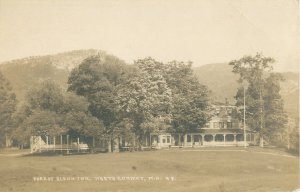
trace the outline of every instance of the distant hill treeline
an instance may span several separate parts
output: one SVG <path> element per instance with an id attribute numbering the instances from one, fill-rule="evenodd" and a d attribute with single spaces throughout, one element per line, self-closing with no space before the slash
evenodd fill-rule
<path id="1" fill-rule="evenodd" d="M 212 99 L 217 102 L 225 102 L 226 97 L 230 103 L 234 104 L 236 99 L 234 99 L 238 86 L 239 86 L 237 82 L 239 76 L 231 72 L 233 68 L 226 63 L 217 63 L 215 64 L 210 64 L 204 65 L 200 67 L 194 68 L 194 73 L 198 78 L 200 82 L 208 87 L 212 92 Z M 299 106 L 299 72 L 284 72 L 281 73 L 285 80 L 281 84 L 281 94 L 285 102 L 285 108 L 289 115 L 295 118 L 298 118 L 299 110 L 298 106 Z"/>
<path id="2" fill-rule="evenodd" d="M 27 90 L 31 87 L 35 86 L 39 83 L 47 79 L 51 79 L 65 88 L 67 87 L 67 81 L 70 71 L 81 63 L 87 57 L 98 54 L 104 56 L 108 55 L 103 51 L 91 49 L 89 50 L 79 50 L 52 55 L 38 56 L 4 62 L 0 64 L 0 69 L 4 75 L 10 82 L 19 101 L 22 101 Z M 234 104 L 234 97 L 239 86 L 237 82 L 238 76 L 231 72 L 231 67 L 226 63 L 216 63 L 214 64 L 209 64 L 194 68 L 194 73 L 202 84 L 206 85 L 211 91 L 211 99 L 215 102 L 225 102 L 226 97 L 230 103 Z M 285 107 L 289 114 L 297 118 L 299 113 L 299 88 L 298 84 L 299 76 L 299 72 L 284 72 L 282 74 L 285 79 L 281 86 L 282 88 L 281 92 L 285 102 Z"/>

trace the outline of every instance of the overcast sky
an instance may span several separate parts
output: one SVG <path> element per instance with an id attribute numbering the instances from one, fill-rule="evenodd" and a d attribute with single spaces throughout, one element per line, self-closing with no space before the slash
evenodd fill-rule
<path id="1" fill-rule="evenodd" d="M 299 7 L 297 0 L 114 0 L 42 0 L 25 0 L 21 1 L 9 0 L 0 0 L 0 62 L 29 56 L 50 54 L 80 49 L 87 49 L 91 48 L 104 50 L 121 58 L 130 63 L 139 58 L 150 56 L 160 61 L 179 60 L 185 61 L 190 60 L 194 62 L 194 67 L 210 63 L 225 62 L 258 52 L 262 52 L 266 56 L 270 56 L 276 59 L 276 70 L 285 71 L 298 71 L 299 57 L 299 21 L 298 17 Z"/>

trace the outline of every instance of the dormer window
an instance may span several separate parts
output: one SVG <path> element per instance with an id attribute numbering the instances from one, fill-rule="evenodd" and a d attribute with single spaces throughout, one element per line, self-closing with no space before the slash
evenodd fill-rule
<path id="1" fill-rule="evenodd" d="M 223 129 L 224 127 L 224 122 L 219 122 L 219 128 Z"/>
<path id="2" fill-rule="evenodd" d="M 213 128 L 219 128 L 219 122 L 214 122 L 213 124 Z"/>
<path id="3" fill-rule="evenodd" d="M 227 122 L 227 128 L 232 128 L 232 122 Z"/>

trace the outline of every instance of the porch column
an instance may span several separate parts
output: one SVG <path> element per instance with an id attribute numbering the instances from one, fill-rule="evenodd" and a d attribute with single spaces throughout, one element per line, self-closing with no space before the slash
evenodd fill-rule
<path id="1" fill-rule="evenodd" d="M 181 136 L 182 135 L 178 134 L 178 146 L 181 146 Z"/>
<path id="2" fill-rule="evenodd" d="M 212 137 L 213 135 L 213 142 L 215 142 L 215 136 L 217 135 L 213 134 Z"/>
<path id="3" fill-rule="evenodd" d="M 67 135 L 67 154 L 69 154 L 69 135 Z"/>
<path id="4" fill-rule="evenodd" d="M 56 136 L 54 136 L 54 140 L 53 141 L 54 145 L 54 149 L 56 149 Z"/>
<path id="5" fill-rule="evenodd" d="M 187 144 L 187 134 L 184 134 L 184 148 Z"/>
<path id="6" fill-rule="evenodd" d="M 224 147 L 226 143 L 226 134 L 223 134 L 224 140 Z"/>
<path id="7" fill-rule="evenodd" d="M 150 135 L 150 147 L 152 147 L 152 143 L 151 132 Z"/>
<path id="8" fill-rule="evenodd" d="M 201 134 L 201 145 L 204 145 L 205 140 L 204 139 L 205 134 Z"/>

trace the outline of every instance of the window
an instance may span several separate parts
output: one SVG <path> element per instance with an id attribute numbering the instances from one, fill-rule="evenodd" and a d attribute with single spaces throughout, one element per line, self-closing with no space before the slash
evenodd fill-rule
<path id="1" fill-rule="evenodd" d="M 161 140 L 163 141 L 161 142 L 166 143 L 166 140 L 164 139 Z"/>
<path id="2" fill-rule="evenodd" d="M 213 125 L 214 128 L 219 128 L 219 123 L 218 122 L 214 122 Z"/>
<path id="3" fill-rule="evenodd" d="M 167 136 L 167 143 L 170 143 L 170 136 Z"/>
<path id="4" fill-rule="evenodd" d="M 219 126 L 220 128 L 224 128 L 224 122 L 219 122 Z"/>
<path id="5" fill-rule="evenodd" d="M 232 122 L 227 122 L 227 128 L 232 128 Z"/>

